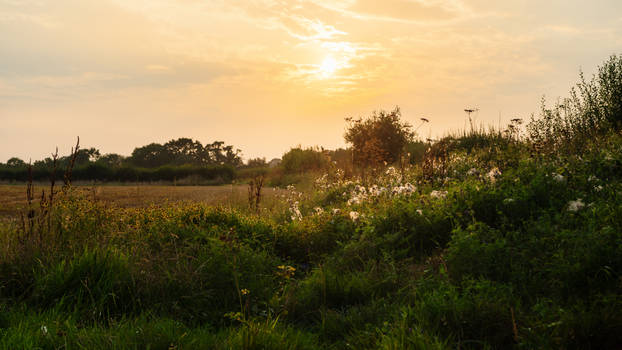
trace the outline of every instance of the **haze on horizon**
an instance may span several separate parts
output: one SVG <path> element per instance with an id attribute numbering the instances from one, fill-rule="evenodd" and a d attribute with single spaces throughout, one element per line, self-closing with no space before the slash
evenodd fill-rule
<path id="1" fill-rule="evenodd" d="M 539 101 L 544 94 L 551 101 L 566 95 L 582 68 L 588 76 L 610 55 L 622 53 L 622 1 L 614 0 L 489 1 L 485 0 L 312 0 L 308 1 L 242 0 L 0 0 L 0 162 L 14 156 L 27 160 L 47 157 L 56 145 L 65 155 L 79 134 L 83 146 L 96 147 L 104 153 L 130 154 L 134 147 L 187 136 L 205 143 L 220 139 L 243 150 L 245 157 L 278 157 L 293 145 L 320 145 L 331 148 L 343 146 L 344 117 L 368 116 L 373 110 L 401 107 L 404 118 L 415 125 L 421 116 L 432 121 L 419 131 L 422 137 L 435 136 L 464 127 L 464 107 L 479 107 L 477 121 L 486 124 L 503 124 L 515 117 L 527 118 L 539 109 Z"/>

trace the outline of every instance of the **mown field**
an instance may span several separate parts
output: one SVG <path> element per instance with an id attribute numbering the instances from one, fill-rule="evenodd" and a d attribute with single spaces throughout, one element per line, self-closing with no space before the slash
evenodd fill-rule
<path id="1" fill-rule="evenodd" d="M 248 206 L 248 185 L 196 186 L 174 186 L 137 184 L 139 185 L 74 185 L 74 189 L 91 200 L 106 205 L 110 205 L 125 208 L 172 204 L 186 201 L 214 205 L 219 205 L 240 208 Z M 6 184 L 0 186 L 0 217 L 7 218 L 16 217 L 27 209 L 26 184 Z M 263 191 L 264 198 L 262 198 L 264 206 L 269 207 L 274 204 L 274 196 L 283 195 L 284 191 L 266 187 Z M 36 207 L 42 191 L 50 192 L 49 184 L 40 183 L 34 185 L 35 198 L 33 202 Z"/>

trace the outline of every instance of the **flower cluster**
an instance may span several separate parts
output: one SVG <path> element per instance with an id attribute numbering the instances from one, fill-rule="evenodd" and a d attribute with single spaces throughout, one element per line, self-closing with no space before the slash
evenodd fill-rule
<path id="1" fill-rule="evenodd" d="M 287 280 L 292 278 L 295 274 L 296 268 L 293 267 L 288 265 L 279 265 L 278 267 L 277 265 L 277 270 L 276 274 L 281 277 Z"/>
<path id="2" fill-rule="evenodd" d="M 430 192 L 430 197 L 436 199 L 441 199 L 446 197 L 448 193 L 447 191 L 439 190 L 434 190 Z"/>
<path id="3" fill-rule="evenodd" d="M 573 201 L 570 201 L 568 204 L 568 208 L 567 210 L 571 212 L 576 212 L 584 208 L 585 206 L 585 205 L 581 198 L 578 199 Z"/>

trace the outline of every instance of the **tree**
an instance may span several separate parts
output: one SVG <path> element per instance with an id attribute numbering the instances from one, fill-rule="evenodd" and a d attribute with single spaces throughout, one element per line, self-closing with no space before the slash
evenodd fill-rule
<path id="1" fill-rule="evenodd" d="M 258 157 L 256 158 L 252 158 L 248 160 L 246 166 L 250 168 L 256 168 L 263 167 L 267 167 L 266 157 Z"/>
<path id="2" fill-rule="evenodd" d="M 189 138 L 178 138 L 180 139 L 168 141 L 164 146 L 172 157 L 172 162 L 177 165 L 190 164 L 194 164 L 199 165 L 203 163 L 207 164 L 210 160 L 203 159 L 203 155 L 204 149 L 202 144 L 198 141 L 194 141 Z"/>
<path id="3" fill-rule="evenodd" d="M 414 133 L 410 124 L 401 121 L 401 113 L 398 106 L 392 112 L 381 111 L 375 112 L 368 118 L 364 119 L 345 118 L 349 124 L 344 137 L 346 142 L 351 145 L 354 163 L 362 167 L 376 167 L 384 163 L 391 164 L 399 160 L 405 149 L 408 143 L 413 141 L 414 137 Z"/>
<path id="4" fill-rule="evenodd" d="M 26 166 L 26 163 L 22 160 L 21 159 L 16 157 L 13 157 L 9 159 L 6 164 L 7 166 L 13 168 L 17 168 Z"/>
<path id="5" fill-rule="evenodd" d="M 137 166 L 150 168 L 162 166 L 168 164 L 170 164 L 172 160 L 172 156 L 166 147 L 160 144 L 156 143 L 152 143 L 145 146 L 139 147 L 134 149 L 130 158 L 131 163 Z"/>
<path id="6" fill-rule="evenodd" d="M 120 167 L 123 163 L 125 158 L 121 155 L 113 153 L 109 153 L 111 154 L 106 154 L 98 158 L 96 162 L 100 164 L 102 164 L 109 167 Z"/>
<path id="7" fill-rule="evenodd" d="M 75 162 L 76 165 L 81 165 L 96 161 L 99 159 L 100 155 L 100 151 L 92 147 L 88 149 L 81 149 L 77 152 Z M 60 161 L 69 161 L 70 157 L 62 157 L 67 159 Z"/>
<path id="8" fill-rule="evenodd" d="M 281 166 L 282 166 L 286 173 L 301 173 L 309 171 L 322 170 L 328 163 L 328 157 L 323 152 L 323 151 L 317 148 L 310 148 L 304 149 L 299 146 L 291 149 L 282 156 Z"/>

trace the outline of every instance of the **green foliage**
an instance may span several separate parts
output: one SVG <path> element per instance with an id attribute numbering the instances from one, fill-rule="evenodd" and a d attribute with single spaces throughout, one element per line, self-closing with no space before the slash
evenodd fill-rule
<path id="1" fill-rule="evenodd" d="M 321 150 L 314 148 L 301 149 L 301 147 L 291 149 L 282 156 L 281 166 L 286 173 L 301 173 L 320 170 L 325 168 L 328 164 L 328 158 Z"/>
<path id="2" fill-rule="evenodd" d="M 598 69 L 598 73 L 590 80 L 585 79 L 582 73 L 578 84 L 571 90 L 569 98 L 557 103 L 551 108 L 547 108 L 543 99 L 541 113 L 537 118 L 533 117 L 528 126 L 530 140 L 539 148 L 548 152 L 561 151 L 572 152 L 583 148 L 591 138 L 605 133 L 610 130 L 621 131 L 622 125 L 622 56 L 613 55 Z"/>

